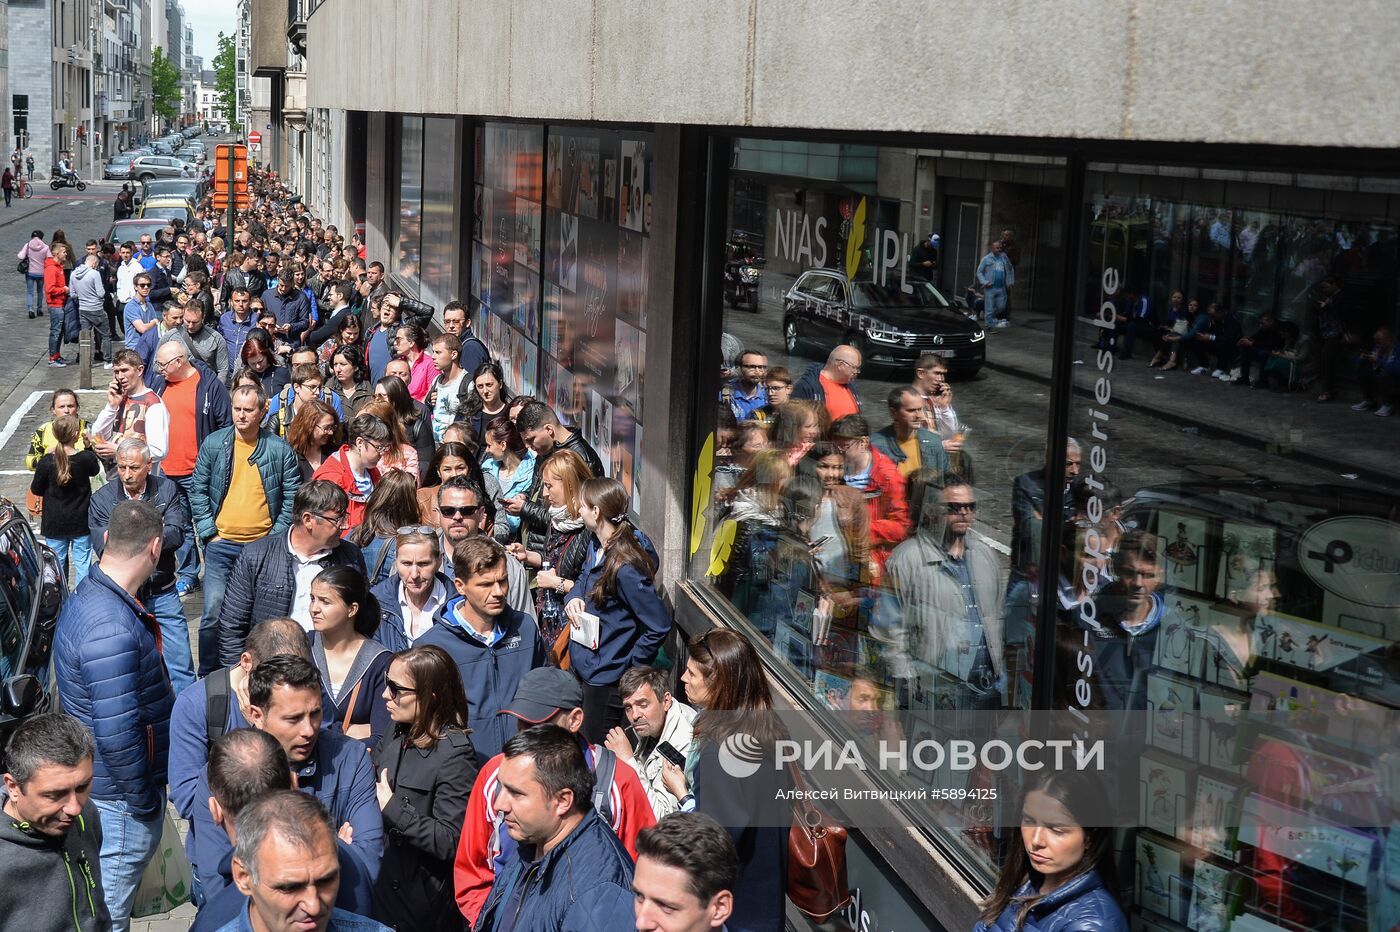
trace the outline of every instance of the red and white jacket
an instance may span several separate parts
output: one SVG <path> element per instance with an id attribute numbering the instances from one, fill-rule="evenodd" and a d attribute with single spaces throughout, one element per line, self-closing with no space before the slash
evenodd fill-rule
<path id="1" fill-rule="evenodd" d="M 454 863 L 454 885 L 457 904 L 470 925 L 474 925 L 491 889 L 497 867 L 509 856 L 515 844 L 506 831 L 503 820 L 490 804 L 495 797 L 498 786 L 497 778 L 503 755 L 498 753 L 482 767 L 471 791 Z M 636 856 L 636 838 L 640 831 L 656 824 L 656 819 L 636 771 L 618 760 L 607 802 L 613 828 L 635 862 Z M 590 769 L 594 768 L 598 747 L 585 744 L 585 756 Z"/>

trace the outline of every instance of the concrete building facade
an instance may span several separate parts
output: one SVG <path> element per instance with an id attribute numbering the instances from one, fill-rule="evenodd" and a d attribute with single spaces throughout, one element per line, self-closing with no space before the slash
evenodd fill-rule
<path id="1" fill-rule="evenodd" d="M 309 203 L 344 231 L 363 225 L 369 256 L 384 260 L 397 286 L 438 306 L 459 298 L 515 391 L 541 397 L 600 451 L 662 559 L 657 576 L 680 629 L 666 653 L 682 668 L 688 639 L 717 626 L 742 632 L 758 649 L 778 705 L 821 737 L 934 739 L 961 712 L 1311 710 L 1400 708 L 1398 596 L 1378 584 L 1344 591 L 1318 562 L 1327 553 L 1386 552 L 1400 536 L 1400 488 L 1389 465 L 1400 452 L 1388 399 L 1370 393 L 1363 346 L 1380 355 L 1400 321 L 1400 99 L 1375 79 L 1400 64 L 1400 7 L 1370 0 L 1335 3 L 1325 14 L 1253 0 L 1225 5 L 1146 5 L 1130 0 L 1032 5 L 754 2 L 432 5 L 423 0 L 329 0 L 305 18 Z M 1383 887 L 1390 818 L 1304 799 L 1276 768 L 1278 746 L 1219 756 L 1176 723 L 1137 742 L 1116 736 L 1118 790 L 1107 793 L 1122 898 L 1135 928 L 1378 928 L 1400 919 Z M 844 810 L 854 902 L 842 914 L 855 929 L 970 929 L 1019 828 L 1021 783 L 983 769 L 954 786 L 882 771 L 858 785 L 890 801 Z M 905 486 L 906 516 L 893 519 L 855 457 L 842 459 L 854 506 L 804 476 L 804 431 L 796 429 L 762 519 L 742 518 L 759 467 L 741 453 L 748 438 L 786 436 L 792 424 L 733 405 L 745 349 L 815 384 L 832 349 L 845 343 L 861 351 L 859 433 L 815 458 L 842 457 L 886 425 L 919 366 L 963 376 L 951 389 L 979 439 L 943 434 L 959 464 Z M 1286 365 L 1280 393 L 1239 391 L 1256 382 L 1241 358 L 1166 339 L 1216 322 L 1230 320 L 1223 344 L 1285 322 L 1285 354 L 1315 333 L 1320 372 Z M 946 546 L 952 514 L 977 514 L 978 552 L 1002 574 L 989 586 L 940 603 L 937 562 L 913 545 Z M 1310 663 L 1270 647 L 1220 648 L 1281 624 L 1355 646 L 1348 656 Z M 1288 731 L 1275 736 L 1310 774 L 1335 753 L 1364 771 L 1366 758 Z M 1124 615 L 1123 574 L 1161 571 L 1144 628 Z M 271 105 L 288 111 L 290 64 L 270 40 L 249 73 L 276 75 Z M 295 33 L 285 5 L 249 0 L 254 37 Z M 277 112 L 269 164 L 287 166 L 295 139 Z M 1133 340 L 1196 378 L 1133 362 Z M 906 523 L 883 544 L 862 530 L 863 518 Z M 1111 525 L 1138 557 L 1094 551 Z M 1279 844 L 1265 824 L 1293 826 L 1308 844 Z M 934 789 L 998 802 L 944 807 Z M 998 288 L 1015 326 L 994 329 Z M 879 37 L 877 51 L 852 51 L 854 32 Z"/>
<path id="2" fill-rule="evenodd" d="M 61 152 L 79 154 L 79 170 L 89 173 L 87 136 L 93 115 L 92 80 L 97 23 L 92 19 L 92 4 L 76 0 L 27 0 L 11 6 L 12 38 L 16 55 L 16 91 L 12 93 L 12 118 L 16 137 L 23 136 L 25 147 L 33 151 L 37 173 L 47 177 Z"/>

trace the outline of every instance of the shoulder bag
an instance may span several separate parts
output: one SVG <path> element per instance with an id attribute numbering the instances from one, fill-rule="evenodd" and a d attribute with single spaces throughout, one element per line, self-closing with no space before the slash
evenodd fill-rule
<path id="1" fill-rule="evenodd" d="M 787 896 L 796 907 L 810 918 L 820 923 L 848 905 L 852 898 L 847 875 L 845 849 L 848 833 L 844 827 L 827 816 L 809 799 L 799 798 L 793 801 L 788 844 Z M 789 769 L 795 789 L 805 790 L 805 783 L 797 769 L 790 764 Z"/>

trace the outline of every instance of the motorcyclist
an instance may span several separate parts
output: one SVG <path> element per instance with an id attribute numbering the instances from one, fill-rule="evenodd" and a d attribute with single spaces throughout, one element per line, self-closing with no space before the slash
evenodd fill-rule
<path id="1" fill-rule="evenodd" d="M 66 182 L 72 183 L 76 183 L 77 179 L 77 174 L 73 167 L 69 158 L 65 155 L 60 157 L 58 164 L 60 175 Z"/>

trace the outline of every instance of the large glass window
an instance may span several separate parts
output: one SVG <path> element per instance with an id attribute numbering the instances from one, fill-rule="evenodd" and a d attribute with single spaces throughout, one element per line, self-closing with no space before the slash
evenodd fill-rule
<path id="1" fill-rule="evenodd" d="M 692 575 L 729 601 L 815 709 L 884 713 L 891 730 L 865 736 L 927 738 L 947 711 L 1030 708 L 1039 529 L 1046 498 L 1044 473 L 1055 306 L 1037 298 L 1034 283 L 1059 280 L 1054 268 L 1062 261 L 1063 165 L 1052 160 L 993 159 L 937 151 L 739 139 L 730 163 L 725 251 L 710 264 L 724 299 L 721 386 L 703 477 Z M 973 834 L 949 832 L 943 840 L 990 874 L 990 846 Z M 932 802 L 913 802 L 909 822 L 934 828 Z M 1008 325 L 989 329 L 987 306 Z"/>
<path id="2" fill-rule="evenodd" d="M 398 257 L 397 274 L 404 279 L 415 281 L 419 280 L 422 242 L 423 201 L 424 118 L 404 115 L 401 119 L 398 233 L 397 251 Z"/>
<path id="3" fill-rule="evenodd" d="M 642 390 L 647 322 L 646 264 L 651 223 L 652 143 L 650 135 L 575 127 L 545 128 L 518 124 L 488 123 L 476 130 L 477 165 L 471 282 L 476 330 L 501 365 L 511 392 L 536 396 L 550 404 L 569 428 L 577 430 L 602 455 L 607 473 L 622 482 L 636 503 L 641 479 Z"/>
<path id="4" fill-rule="evenodd" d="M 424 118 L 423 151 L 432 155 L 423 159 L 421 278 L 421 298 L 439 307 L 456 297 L 455 284 L 459 240 L 457 234 L 460 176 L 457 154 L 457 121 L 450 118 Z"/>
<path id="5" fill-rule="evenodd" d="M 1103 165 L 1090 167 L 1085 208 L 1088 261 L 1083 314 L 1077 323 L 1070 428 L 1080 473 L 1069 489 L 1060 564 L 1056 683 L 1062 704 L 1077 708 L 1158 712 L 1143 758 L 1141 828 L 1120 833 L 1124 888 L 1144 928 L 1388 929 L 1399 920 L 1394 711 L 1400 704 L 1400 479 L 1400 432 L 1392 415 L 1400 382 L 1400 356 L 1395 348 L 1397 259 L 1395 183 L 1364 178 Z M 1291 718 L 1249 730 L 1232 726 L 1245 713 L 1287 713 Z"/>

